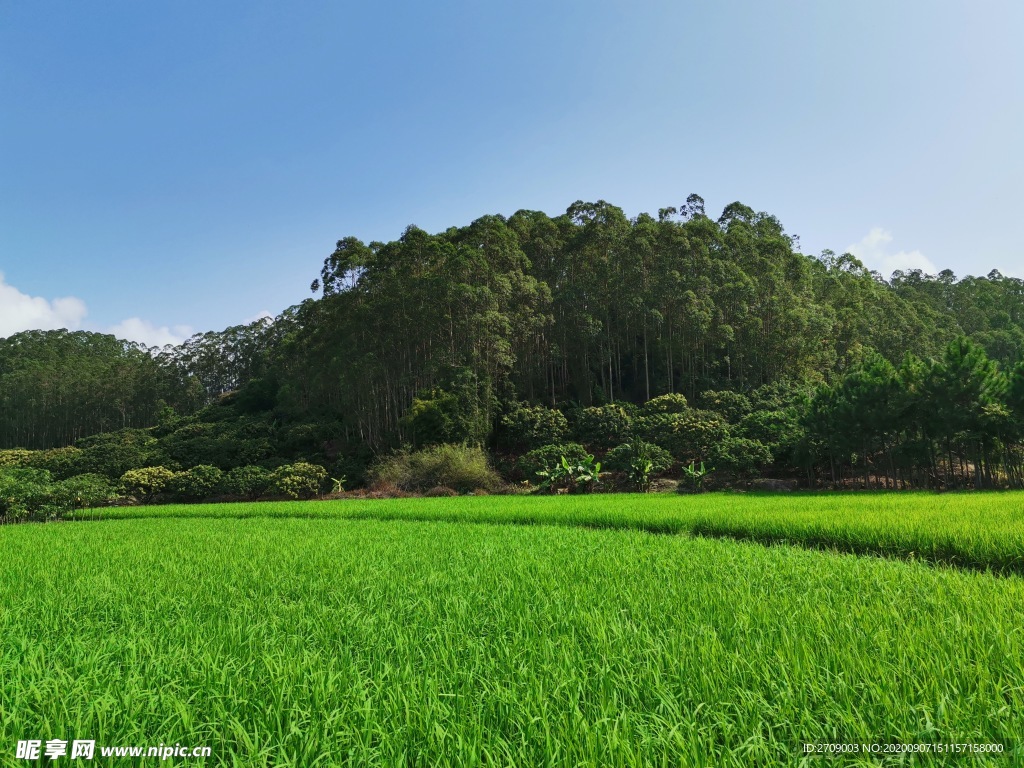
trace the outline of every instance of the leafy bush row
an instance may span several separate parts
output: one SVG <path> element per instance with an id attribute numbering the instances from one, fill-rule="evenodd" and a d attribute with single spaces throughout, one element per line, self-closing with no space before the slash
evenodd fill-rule
<path id="1" fill-rule="evenodd" d="M 48 470 L 41 469 L 0 466 L 0 522 L 14 522 L 55 519 L 77 508 L 97 506 L 108 503 L 117 497 L 117 491 L 107 478 L 92 473 L 56 481 Z"/>
<path id="2" fill-rule="evenodd" d="M 323 492 L 328 478 L 326 470 L 319 466 L 305 462 L 299 462 L 269 470 L 256 466 L 239 467 L 225 472 L 211 465 L 201 465 L 182 472 L 174 472 L 164 467 L 146 467 L 127 471 L 121 478 L 121 486 L 124 492 L 145 503 L 153 501 L 158 495 L 167 494 L 187 501 L 200 501 L 218 495 L 236 496 L 254 500 L 266 495 L 283 496 L 295 499 L 310 498 Z"/>
<path id="3" fill-rule="evenodd" d="M 0 465 L 0 523 L 58 519 L 76 509 L 103 506 L 128 497 L 143 503 L 150 503 L 160 496 L 199 502 L 222 494 L 254 500 L 267 495 L 297 499 L 310 498 L 322 492 L 328 477 L 323 467 L 299 461 L 270 471 L 256 466 L 237 468 L 226 473 L 213 466 L 201 465 L 182 472 L 174 472 L 164 467 L 147 467 L 129 470 L 117 482 L 93 473 L 55 480 L 53 473 L 45 469 Z"/>

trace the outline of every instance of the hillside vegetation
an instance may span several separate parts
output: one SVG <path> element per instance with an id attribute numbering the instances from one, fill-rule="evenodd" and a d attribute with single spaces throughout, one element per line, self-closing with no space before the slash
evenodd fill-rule
<path id="1" fill-rule="evenodd" d="M 174 473 L 199 467 L 257 472 L 308 461 L 351 487 L 381 476 L 369 469 L 396 449 L 416 450 L 439 444 L 482 446 L 506 481 L 539 483 L 538 472 L 556 470 L 561 457 L 601 462 L 619 487 L 645 488 L 658 473 L 690 480 L 704 462 L 708 484 L 741 484 L 758 475 L 793 478 L 806 486 L 913 488 L 1018 487 L 1024 480 L 1024 282 L 998 274 L 957 279 L 951 272 L 874 274 L 850 255 L 806 256 L 776 218 L 734 202 L 713 220 L 695 194 L 681 206 L 629 219 L 613 204 L 576 202 L 560 217 L 532 211 L 490 216 L 433 235 L 412 226 L 391 243 L 340 239 L 313 285 L 316 295 L 275 318 L 195 336 L 180 346 L 151 351 L 91 333 L 28 332 L 0 341 L 0 448 L 82 450 L 56 472 L 41 454 L 4 461 L 10 467 L 46 469 L 54 481 L 82 472 L 120 482 L 126 471 L 157 466 Z"/>

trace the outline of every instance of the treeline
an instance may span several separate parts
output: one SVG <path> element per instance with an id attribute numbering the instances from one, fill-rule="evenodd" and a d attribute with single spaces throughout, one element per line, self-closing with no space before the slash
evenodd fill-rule
<path id="1" fill-rule="evenodd" d="M 823 477 L 834 483 L 860 479 L 864 487 L 898 488 L 1024 487 L 1024 363 L 1005 371 L 978 346 L 963 336 L 950 344 L 938 360 L 923 360 L 909 353 L 897 368 L 880 355 L 871 355 L 833 385 L 820 386 L 801 414 L 801 447 L 812 486 Z"/>
<path id="2" fill-rule="evenodd" d="M 187 371 L 175 369 L 154 358 L 144 346 L 100 333 L 59 331 L 28 331 L 0 340 L 0 447 L 47 448 L 71 445 L 81 437 L 125 428 L 148 427 L 154 424 L 162 408 L 169 407 L 184 411 L 194 411 L 204 403 L 203 394 Z"/>
<path id="3" fill-rule="evenodd" d="M 630 219 L 613 204 L 577 202 L 557 218 L 534 211 L 488 217 L 434 235 L 410 226 L 397 241 L 364 243 L 353 237 L 339 241 L 312 287 L 317 295 L 275 318 L 194 337 L 181 346 L 149 351 L 96 334 L 28 333 L 0 342 L 0 447 L 40 448 L 68 445 L 91 433 L 151 426 L 153 460 L 169 467 L 266 465 L 307 459 L 358 482 L 372 458 L 400 447 L 463 442 L 487 446 L 510 479 L 520 476 L 524 454 L 572 442 L 601 457 L 632 439 L 669 451 L 675 470 L 703 460 L 722 477 L 789 476 L 811 485 L 855 483 L 888 487 L 954 487 L 1020 484 L 1022 475 L 1018 361 L 1024 358 L 1024 282 L 995 273 L 958 280 L 952 273 L 896 272 L 887 280 L 848 255 L 805 256 L 776 218 L 734 202 L 715 220 L 706 215 L 702 199 L 692 194 L 683 205 Z M 534 418 L 565 426 L 525 437 L 515 431 Z M 667 410 L 651 411 L 662 396 L 675 396 Z"/>

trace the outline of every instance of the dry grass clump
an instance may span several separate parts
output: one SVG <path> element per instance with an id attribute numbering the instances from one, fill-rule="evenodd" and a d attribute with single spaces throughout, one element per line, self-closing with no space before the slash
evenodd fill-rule
<path id="1" fill-rule="evenodd" d="M 376 489 L 386 485 L 393 486 L 405 492 L 422 493 L 440 487 L 450 488 L 459 494 L 470 493 L 481 490 L 490 492 L 499 490 L 502 486 L 501 478 L 490 465 L 487 454 L 478 447 L 463 445 L 443 444 L 412 452 L 400 452 L 384 458 L 370 470 L 371 488 Z"/>

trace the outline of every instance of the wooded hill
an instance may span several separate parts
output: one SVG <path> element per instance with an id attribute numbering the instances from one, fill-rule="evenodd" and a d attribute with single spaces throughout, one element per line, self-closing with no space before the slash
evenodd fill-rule
<path id="1" fill-rule="evenodd" d="M 558 218 L 533 210 L 485 217 L 434 235 L 412 226 L 391 243 L 340 239 L 312 287 L 316 296 L 269 320 L 195 336 L 179 347 L 151 350 L 92 333 L 26 332 L 0 341 L 0 447 L 45 448 L 122 440 L 116 436 L 86 437 L 125 428 L 150 428 L 144 453 L 132 460 L 176 466 L 271 466 L 303 458 L 358 480 L 371 459 L 396 447 L 465 442 L 486 445 L 508 477 L 522 471 L 521 455 L 544 446 L 576 441 L 598 454 L 637 437 L 669 451 L 677 466 L 704 460 L 726 479 L 762 474 L 795 476 L 811 486 L 855 479 L 868 484 L 939 487 L 1020 483 L 1024 432 L 1024 282 L 998 274 L 958 279 L 950 272 L 876 274 L 849 255 L 804 256 L 776 218 L 733 202 L 716 221 L 705 214 L 702 198 L 692 194 L 682 206 L 629 218 L 613 204 L 577 202 Z"/>

